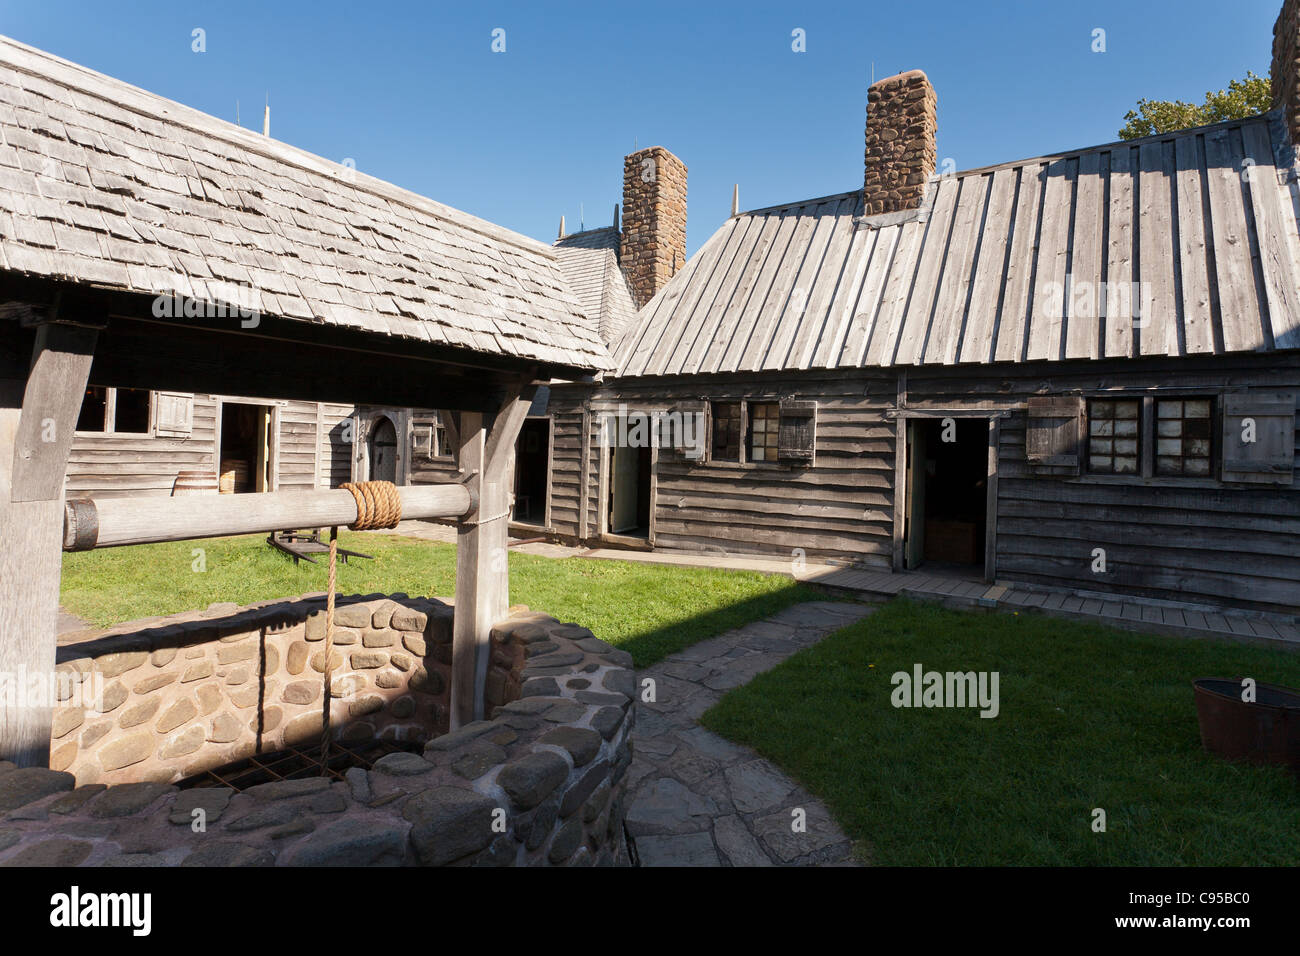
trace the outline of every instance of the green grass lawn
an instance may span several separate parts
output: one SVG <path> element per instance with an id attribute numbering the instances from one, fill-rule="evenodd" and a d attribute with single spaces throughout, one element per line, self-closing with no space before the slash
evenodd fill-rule
<path id="1" fill-rule="evenodd" d="M 1300 865 L 1300 786 L 1286 770 L 1232 765 L 1201 751 L 1191 683 L 1196 677 L 1246 677 L 1300 687 L 1300 653 L 1217 642 L 1148 636 L 1027 614 L 959 612 L 898 600 L 727 695 L 702 721 L 730 739 L 753 746 L 822 798 L 866 858 L 883 865 Z M 973 709 L 904 709 L 891 706 L 892 675 L 918 663 L 928 671 L 997 671 L 1000 675 L 1000 715 L 988 720 Z M 1092 809 L 1106 811 L 1107 832 L 1092 832 Z"/>
<path id="2" fill-rule="evenodd" d="M 575 558 L 559 560 L 511 552 L 510 600 L 590 628 L 601 638 L 629 650 L 639 667 L 715 634 L 773 614 L 796 602 L 822 599 L 818 592 L 778 575 Z M 66 609 L 99 626 L 200 608 L 219 601 L 247 603 L 326 589 L 326 564 L 294 563 L 258 535 L 104 549 L 64 555 L 61 600 Z M 340 546 L 374 555 L 374 560 L 354 559 L 338 566 L 339 594 L 404 592 L 411 595 L 449 596 L 454 593 L 455 546 L 398 536 L 340 532 Z M 197 549 L 202 549 L 206 570 L 196 571 Z"/>

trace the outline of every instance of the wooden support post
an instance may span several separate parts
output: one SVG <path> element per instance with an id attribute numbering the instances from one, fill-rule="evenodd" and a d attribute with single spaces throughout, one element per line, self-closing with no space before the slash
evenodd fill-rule
<path id="1" fill-rule="evenodd" d="M 31 686 L 52 687 L 56 658 L 57 620 L 62 553 L 64 477 L 74 431 L 84 393 L 98 331 L 64 324 L 44 324 L 38 329 L 31 367 L 24 383 L 15 379 L 0 380 L 0 681 L 11 682 L 13 696 L 0 695 L 0 757 L 22 766 L 48 766 L 53 702 L 22 697 Z"/>
<path id="2" fill-rule="evenodd" d="M 451 730 L 485 716 L 484 694 L 492 625 L 503 619 L 508 611 L 508 534 L 514 446 L 536 390 L 531 375 L 519 381 L 489 426 L 481 413 L 461 412 L 458 431 L 459 465 L 479 505 L 458 526 L 451 698 Z"/>

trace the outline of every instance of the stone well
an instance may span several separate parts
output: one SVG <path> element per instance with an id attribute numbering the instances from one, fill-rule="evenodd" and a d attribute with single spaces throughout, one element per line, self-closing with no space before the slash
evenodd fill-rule
<path id="1" fill-rule="evenodd" d="M 323 598 L 309 597 L 242 608 L 223 606 L 61 648 L 59 668 L 71 677 L 59 690 L 67 704 L 55 712 L 51 769 L 17 769 L 0 761 L 0 865 L 608 865 L 628 862 L 622 826 L 624 775 L 631 760 L 634 682 L 629 655 L 602 642 L 584 628 L 522 609 L 494 628 L 486 694 L 490 718 L 448 733 L 452 608 L 442 602 L 395 595 L 342 598 L 337 611 L 330 716 L 332 735 L 341 742 L 400 741 L 417 752 L 392 752 L 367 769 L 353 767 L 341 781 L 319 776 L 260 784 L 239 792 L 224 786 L 179 789 L 175 783 L 251 755 L 319 743 L 323 721 Z"/>

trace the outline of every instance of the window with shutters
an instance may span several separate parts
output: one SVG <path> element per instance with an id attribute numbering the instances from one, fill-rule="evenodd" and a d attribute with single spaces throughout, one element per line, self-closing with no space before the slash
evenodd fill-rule
<path id="1" fill-rule="evenodd" d="M 713 402 L 711 408 L 712 427 L 711 431 L 710 456 L 713 461 L 740 462 L 741 456 L 742 402 Z"/>
<path id="2" fill-rule="evenodd" d="M 780 404 L 780 424 L 778 454 L 782 461 L 812 464 L 815 456 L 815 431 L 817 402 L 811 401 L 783 400 Z"/>
<path id="3" fill-rule="evenodd" d="M 1028 399 L 1025 444 L 1026 459 L 1029 465 L 1040 472 L 1061 475 L 1078 475 L 1080 470 L 1081 444 L 1085 414 L 1084 400 L 1078 396 L 1033 396 Z"/>
<path id="4" fill-rule="evenodd" d="M 434 458 L 434 430 L 432 426 L 426 425 L 414 425 L 412 431 L 412 456 L 429 459 Z"/>
<path id="5" fill-rule="evenodd" d="M 769 463 L 778 461 L 780 418 L 780 405 L 776 403 L 751 403 L 749 407 L 749 423 L 746 446 L 748 460 L 757 463 Z"/>
<path id="6" fill-rule="evenodd" d="M 190 393 L 170 392 L 160 391 L 154 393 L 154 434 L 162 437 L 187 438 L 193 433 L 193 412 L 194 396 Z"/>
<path id="7" fill-rule="evenodd" d="M 1222 438 L 1222 476 L 1225 481 L 1264 484 L 1290 485 L 1294 481 L 1295 431 L 1297 394 L 1293 392 L 1253 391 L 1223 395 Z"/>
<path id="8" fill-rule="evenodd" d="M 1088 402 L 1088 472 L 1092 474 L 1138 474 L 1140 470 L 1140 440 L 1142 403 L 1140 399 L 1093 399 Z"/>
<path id="9" fill-rule="evenodd" d="M 148 390 L 90 386 L 86 388 L 75 431 L 86 433 L 133 435 L 151 435 L 152 393 Z"/>
<path id="10" fill-rule="evenodd" d="M 1208 397 L 1157 399 L 1155 403 L 1155 474 L 1162 476 L 1208 477 L 1212 475 L 1212 424 L 1213 400 Z"/>

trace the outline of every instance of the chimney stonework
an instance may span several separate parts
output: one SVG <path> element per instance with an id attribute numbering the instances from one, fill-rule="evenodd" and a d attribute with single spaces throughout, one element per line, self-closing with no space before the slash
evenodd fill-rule
<path id="1" fill-rule="evenodd" d="M 864 215 L 871 215 L 918 208 L 922 200 L 925 184 L 934 171 L 936 163 L 937 96 L 923 71 L 914 70 L 878 81 L 869 88 L 865 139 Z"/>
<path id="2" fill-rule="evenodd" d="M 687 167 L 681 160 L 663 147 L 655 146 L 625 156 L 620 261 L 638 308 L 644 306 L 664 286 L 685 260 Z"/>
<path id="3" fill-rule="evenodd" d="M 1271 67 L 1273 107 L 1284 109 L 1286 125 L 1293 143 L 1300 145 L 1300 0 L 1285 0 L 1274 27 L 1273 53 Z"/>

